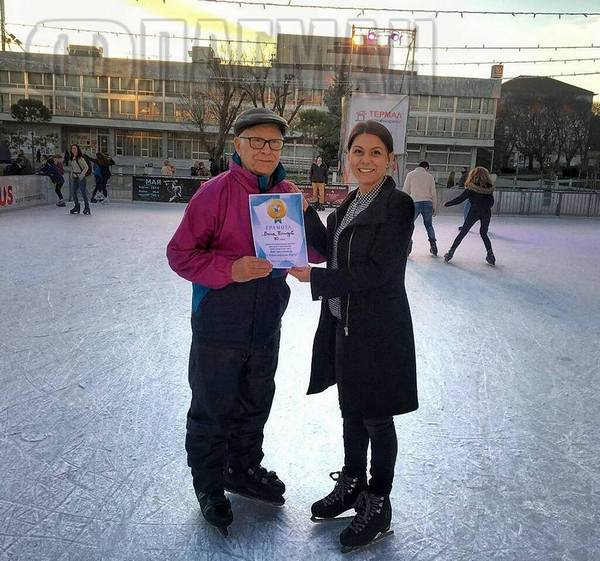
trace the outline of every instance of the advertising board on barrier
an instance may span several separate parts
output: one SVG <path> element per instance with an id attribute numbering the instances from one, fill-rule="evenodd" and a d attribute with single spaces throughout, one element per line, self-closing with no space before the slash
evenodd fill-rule
<path id="1" fill-rule="evenodd" d="M 52 186 L 50 179 L 46 176 L 34 175 L 29 175 L 25 176 L 0 176 L 0 211 L 22 208 L 43 204 L 47 204 L 49 200 L 48 193 Z"/>
<path id="2" fill-rule="evenodd" d="M 135 201 L 188 203 L 202 183 L 199 178 L 191 177 L 159 176 L 153 176 L 143 175 L 143 176 L 132 176 L 132 199 Z"/>
<path id="3" fill-rule="evenodd" d="M 325 185 L 325 197 L 324 204 L 331 206 L 337 206 L 341 204 L 349 193 L 348 186 L 340 184 L 341 185 Z M 312 185 L 297 185 L 300 190 L 310 203 L 317 202 L 313 196 Z"/>

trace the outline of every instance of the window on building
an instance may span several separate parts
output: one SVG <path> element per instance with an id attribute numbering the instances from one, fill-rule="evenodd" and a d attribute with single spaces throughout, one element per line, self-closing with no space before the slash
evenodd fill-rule
<path id="1" fill-rule="evenodd" d="M 79 75 L 65 75 L 65 86 L 75 89 L 79 90 L 80 88 L 80 79 Z"/>
<path id="2" fill-rule="evenodd" d="M 24 72 L 20 71 L 12 71 L 11 69 L 10 74 L 10 84 L 14 86 L 23 86 L 24 84 Z"/>
<path id="3" fill-rule="evenodd" d="M 115 140 L 116 140 L 115 150 L 117 155 L 145 157 L 157 158 L 161 157 L 161 148 L 162 136 L 160 132 L 137 131 L 117 131 Z"/>
<path id="4" fill-rule="evenodd" d="M 6 112 L 6 113 L 10 112 L 10 101 L 9 94 L 5 93 L 0 93 L 0 112 Z"/>
<path id="5" fill-rule="evenodd" d="M 104 92 L 108 91 L 108 77 L 106 76 L 99 76 L 98 79 L 98 90 Z"/>
<path id="6" fill-rule="evenodd" d="M 83 87 L 84 91 L 93 92 L 93 91 L 97 90 L 98 84 L 98 80 L 96 76 L 83 76 Z"/>
<path id="7" fill-rule="evenodd" d="M 137 88 L 139 93 L 154 93 L 154 80 L 148 79 L 138 79 L 138 86 Z"/>
<path id="8" fill-rule="evenodd" d="M 430 108 L 431 111 L 454 111 L 454 97 L 444 96 L 435 96 L 432 100 Z"/>
<path id="9" fill-rule="evenodd" d="M 98 102 L 97 98 L 93 97 L 87 97 L 83 96 L 83 109 L 84 115 L 93 116 L 97 115 L 98 109 Z"/>
<path id="10" fill-rule="evenodd" d="M 462 113 L 480 113 L 480 106 L 481 102 L 480 98 L 459 97 L 457 101 L 457 112 Z"/>
<path id="11" fill-rule="evenodd" d="M 174 95 L 189 95 L 190 89 L 190 85 L 188 82 L 169 80 L 165 80 L 165 94 L 173 96 Z"/>
<path id="12" fill-rule="evenodd" d="M 41 73 L 29 72 L 28 75 L 28 84 L 31 86 L 42 86 L 43 84 L 43 74 Z"/>
<path id="13" fill-rule="evenodd" d="M 5 85 L 9 84 L 9 75 L 8 71 L 2 70 L 0 70 L 0 84 Z"/>
<path id="14" fill-rule="evenodd" d="M 449 117 L 430 117 L 427 132 L 427 136 L 450 136 L 452 133 L 452 119 Z"/>
<path id="15" fill-rule="evenodd" d="M 480 129 L 480 138 L 485 139 L 489 139 L 493 138 L 494 121 L 489 119 L 481 120 Z"/>
<path id="16" fill-rule="evenodd" d="M 481 109 L 481 113 L 486 114 L 494 114 L 495 100 L 491 98 L 484 98 L 480 101 L 482 102 Z"/>
<path id="17" fill-rule="evenodd" d="M 148 102 L 140 101 L 138 104 L 138 119 L 148 119 L 157 120 L 162 118 L 162 103 L 158 102 Z"/>
<path id="18" fill-rule="evenodd" d="M 99 114 L 104 115 L 108 115 L 108 99 L 104 98 L 99 98 L 98 101 L 98 110 Z"/>
<path id="19" fill-rule="evenodd" d="M 70 96 L 66 96 L 66 111 L 71 114 L 79 115 L 81 110 L 80 103 L 80 97 Z"/>

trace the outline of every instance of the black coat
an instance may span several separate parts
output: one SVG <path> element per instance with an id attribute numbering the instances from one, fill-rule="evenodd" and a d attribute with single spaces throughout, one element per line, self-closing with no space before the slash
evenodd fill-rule
<path id="1" fill-rule="evenodd" d="M 328 179 L 328 167 L 324 162 L 320 166 L 315 163 L 314 162 L 311 166 L 309 177 L 310 182 L 321 183 L 327 183 Z"/>
<path id="2" fill-rule="evenodd" d="M 494 198 L 491 191 L 488 193 L 478 193 L 467 187 L 460 195 L 453 199 L 446 202 L 444 206 L 448 207 L 460 204 L 468 199 L 470 201 L 472 210 L 478 215 L 482 215 L 489 214 L 494 204 Z"/>
<path id="3" fill-rule="evenodd" d="M 408 244 L 413 232 L 414 204 L 410 196 L 396 189 L 394 181 L 388 177 L 376 199 L 343 230 L 338 242 L 338 269 L 313 268 L 311 274 L 311 287 L 313 299 L 322 299 L 320 320 L 314 341 L 310 382 L 308 394 L 319 393 L 338 381 L 342 416 L 359 415 L 366 418 L 395 415 L 410 412 L 418 408 L 414 340 L 410 311 L 404 284 Z M 306 222 L 308 243 L 327 258 L 328 268 L 331 262 L 334 232 L 355 196 L 353 191 L 336 211 L 328 215 L 327 228 L 315 223 L 309 215 Z M 341 372 L 336 372 L 336 320 L 330 312 L 327 298 L 341 297 L 342 322 L 346 335 L 337 339 L 342 342 L 342 348 L 337 350 Z"/>

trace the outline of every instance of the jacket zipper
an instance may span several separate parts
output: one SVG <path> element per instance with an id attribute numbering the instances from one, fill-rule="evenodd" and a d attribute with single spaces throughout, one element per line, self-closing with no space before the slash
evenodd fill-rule
<path id="1" fill-rule="evenodd" d="M 345 336 L 349 336 L 349 329 L 348 327 L 349 315 L 350 293 L 348 293 L 346 311 L 346 320 L 344 330 Z M 353 229 L 349 240 L 348 253 L 347 266 L 350 267 L 350 256 L 352 239 L 355 231 L 354 227 Z"/>

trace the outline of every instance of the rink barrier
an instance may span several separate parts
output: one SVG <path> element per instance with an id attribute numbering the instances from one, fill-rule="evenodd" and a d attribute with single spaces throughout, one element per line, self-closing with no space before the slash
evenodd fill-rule
<path id="1" fill-rule="evenodd" d="M 499 215 L 534 215 L 600 217 L 600 191 L 540 189 L 521 189 L 499 188 L 494 191 L 495 203 L 492 214 Z M 113 175 L 109 182 L 109 192 L 112 200 L 132 202 L 133 198 L 132 175 L 117 176 Z M 438 202 L 438 213 L 443 214 L 463 214 L 463 204 L 447 208 L 443 207 L 444 202 L 456 197 L 462 192 L 462 188 L 453 188 L 437 187 Z M 338 204 L 346 197 L 348 190 L 346 185 L 341 185 L 326 186 L 326 202 L 334 206 Z M 307 195 L 308 200 L 312 202 L 312 189 L 310 184 L 297 184 L 301 191 Z M 186 179 L 196 179 L 190 177 Z"/>
<path id="2" fill-rule="evenodd" d="M 20 176 L 0 176 L 0 212 L 13 210 L 52 203 L 52 196 L 56 197 L 54 193 L 54 188 L 49 178 L 45 176 L 35 175 L 30 175 Z"/>
<path id="3" fill-rule="evenodd" d="M 600 217 L 600 191 L 579 191 L 539 189 L 495 189 L 494 194 L 495 203 L 491 213 L 495 215 L 516 215 Z M 463 189 L 448 189 L 438 188 L 439 211 L 443 214 L 454 209 L 462 214 L 463 205 L 446 208 L 442 206 L 444 202 L 460 195 Z"/>

